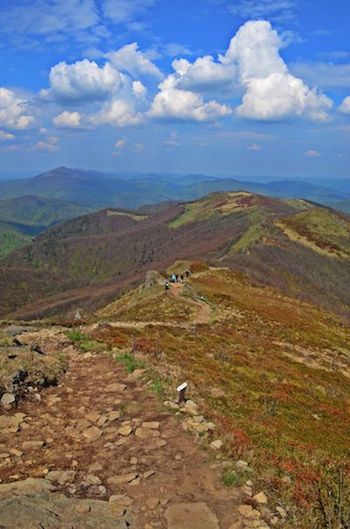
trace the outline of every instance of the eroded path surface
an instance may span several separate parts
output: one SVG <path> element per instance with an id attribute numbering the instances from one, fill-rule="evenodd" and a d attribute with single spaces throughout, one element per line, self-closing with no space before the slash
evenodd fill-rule
<path id="1" fill-rule="evenodd" d="M 134 529 L 197 529 L 194 518 L 200 521 L 200 529 L 229 529 L 237 520 L 236 508 L 239 495 L 238 489 L 224 487 L 220 480 L 220 474 L 213 464 L 214 456 L 204 451 L 192 436 L 185 432 L 178 418 L 164 408 L 158 397 L 151 393 L 142 380 L 142 372 L 136 371 L 130 375 L 107 354 L 82 354 L 71 350 L 68 370 L 59 386 L 46 389 L 35 399 L 21 402 L 16 409 L 3 413 L 3 426 L 0 430 L 0 477 L 4 483 L 19 482 L 28 478 L 43 478 L 55 487 L 57 497 L 71 497 L 73 502 L 79 498 L 104 500 L 112 508 L 114 525 L 105 526 L 109 528 L 130 527 Z M 86 502 L 75 506 L 80 518 L 76 523 L 71 521 L 67 526 L 57 506 L 53 520 L 32 527 L 83 529 L 91 526 L 91 517 L 96 510 Z M 6 525 L 0 514 L 0 526 L 10 529 L 23 525 Z M 106 527 L 101 523 L 94 527 Z"/>

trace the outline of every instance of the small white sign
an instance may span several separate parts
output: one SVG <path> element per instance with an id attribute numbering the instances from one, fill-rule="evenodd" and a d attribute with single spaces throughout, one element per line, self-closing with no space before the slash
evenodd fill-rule
<path id="1" fill-rule="evenodd" d="M 177 392 L 180 392 L 186 389 L 188 385 L 185 381 L 184 383 L 177 387 Z"/>

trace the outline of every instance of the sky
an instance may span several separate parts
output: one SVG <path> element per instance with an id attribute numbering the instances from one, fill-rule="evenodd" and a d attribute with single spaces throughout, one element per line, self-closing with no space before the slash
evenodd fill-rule
<path id="1" fill-rule="evenodd" d="M 2 67 L 0 73 L 0 171 L 37 173 L 60 165 L 117 173 L 197 173 L 210 175 L 244 177 L 255 176 L 323 178 L 330 177 L 350 178 L 350 2 L 346 0 L 188 0 L 10 0 L 0 0 L 0 51 Z"/>

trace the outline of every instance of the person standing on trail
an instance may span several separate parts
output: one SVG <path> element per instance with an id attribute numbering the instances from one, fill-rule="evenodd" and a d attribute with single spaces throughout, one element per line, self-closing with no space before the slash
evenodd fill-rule
<path id="1" fill-rule="evenodd" d="M 185 281 L 184 280 L 184 276 L 182 273 L 180 276 L 181 282 Z"/>
<path id="2" fill-rule="evenodd" d="M 189 278 L 190 274 L 190 272 L 191 271 L 187 270 L 185 272 L 187 278 Z"/>
<path id="3" fill-rule="evenodd" d="M 171 281 L 173 283 L 177 282 L 176 281 L 176 275 L 173 273 L 171 276 L 170 282 Z"/>
<path id="4" fill-rule="evenodd" d="M 167 279 L 165 282 L 165 290 L 169 290 L 170 287 L 169 282 Z"/>

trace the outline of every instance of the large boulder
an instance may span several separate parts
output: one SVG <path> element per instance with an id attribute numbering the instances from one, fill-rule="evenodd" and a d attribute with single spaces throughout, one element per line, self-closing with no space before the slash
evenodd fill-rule
<path id="1" fill-rule="evenodd" d="M 48 480 L 40 479 L 27 479 L 27 480 L 10 484 L 0 485 L 0 526 L 9 529 L 37 529 L 41 527 L 47 529 L 65 529 L 69 528 L 80 529 L 121 529 L 132 528 L 126 520 L 117 515 L 112 503 L 95 500 L 85 500 L 69 498 L 61 494 L 53 492 L 54 487 Z"/>

